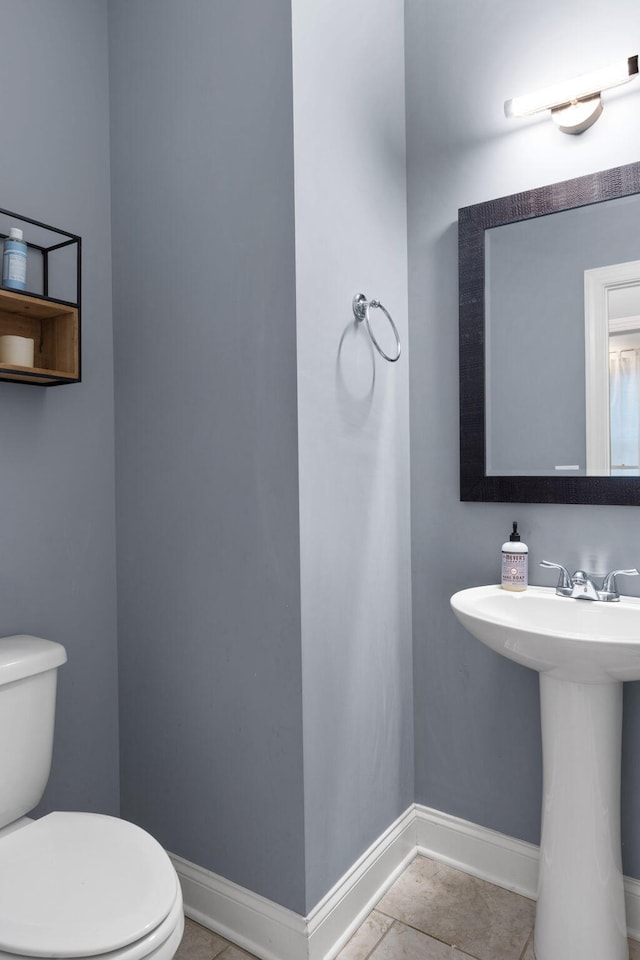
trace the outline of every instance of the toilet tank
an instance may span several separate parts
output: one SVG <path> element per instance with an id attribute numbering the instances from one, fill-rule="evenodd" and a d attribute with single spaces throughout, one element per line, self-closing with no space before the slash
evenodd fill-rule
<path id="1" fill-rule="evenodd" d="M 26 635 L 0 638 L 0 830 L 33 809 L 38 803 L 44 791 L 49 775 L 52 757 L 57 670 L 67 659 L 64 647 L 54 642 Z"/>

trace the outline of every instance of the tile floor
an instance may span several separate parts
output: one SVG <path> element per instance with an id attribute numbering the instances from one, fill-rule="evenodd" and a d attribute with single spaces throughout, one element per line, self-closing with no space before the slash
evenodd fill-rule
<path id="1" fill-rule="evenodd" d="M 182 941 L 174 960 L 223 960 L 256 960 L 253 956 L 225 940 L 221 937 L 191 920 L 186 917 L 185 922 L 185 929 Z"/>
<path id="2" fill-rule="evenodd" d="M 386 893 L 335 960 L 534 960 L 532 934 L 535 910 L 533 901 L 419 855 Z M 253 956 L 187 919 L 184 938 L 175 960 L 253 960 Z M 630 940 L 630 960 L 640 960 L 640 942 Z"/>

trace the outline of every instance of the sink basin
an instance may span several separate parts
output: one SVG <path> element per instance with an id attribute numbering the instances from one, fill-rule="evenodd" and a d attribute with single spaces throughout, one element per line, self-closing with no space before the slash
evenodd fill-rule
<path id="1" fill-rule="evenodd" d="M 451 604 L 457 617 L 472 634 L 492 649 L 508 658 L 542 673 L 548 673 L 557 678 L 582 682 L 625 681 L 640 679 L 640 599 L 623 596 L 619 602 L 596 602 L 558 597 L 553 587 L 531 587 L 520 593 L 506 591 L 496 584 L 467 589 L 452 595 Z"/>
<path id="2" fill-rule="evenodd" d="M 517 593 L 492 585 L 461 590 L 450 599 L 455 615 L 471 634 L 497 653 L 539 672 L 543 765 L 542 822 L 534 946 L 536 960 L 627 960 L 628 952 L 620 837 L 620 794 L 622 714 L 622 681 L 640 679 L 640 599 L 624 597 L 618 602 L 590 601 L 558 597 L 552 587 L 532 587 Z"/>

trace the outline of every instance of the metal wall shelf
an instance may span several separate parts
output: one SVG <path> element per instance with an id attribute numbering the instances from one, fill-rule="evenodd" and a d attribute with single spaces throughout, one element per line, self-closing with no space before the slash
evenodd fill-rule
<path id="1" fill-rule="evenodd" d="M 0 208 L 0 241 L 7 238 L 9 225 L 23 225 L 28 254 L 27 281 L 29 289 L 18 291 L 0 285 L 0 336 L 7 335 L 26 337 L 34 339 L 34 366 L 26 367 L 0 362 L 0 380 L 48 386 L 81 381 L 80 324 L 81 273 L 81 237 L 60 229 Z M 58 298 L 51 295 L 52 289 L 62 295 Z"/>

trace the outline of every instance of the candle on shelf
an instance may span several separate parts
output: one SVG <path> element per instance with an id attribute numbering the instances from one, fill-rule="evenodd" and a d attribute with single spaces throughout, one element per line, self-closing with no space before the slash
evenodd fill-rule
<path id="1" fill-rule="evenodd" d="M 34 361 L 34 340 L 31 338 L 13 335 L 2 335 L 0 338 L 0 363 L 16 365 L 26 367 L 33 367 Z"/>

